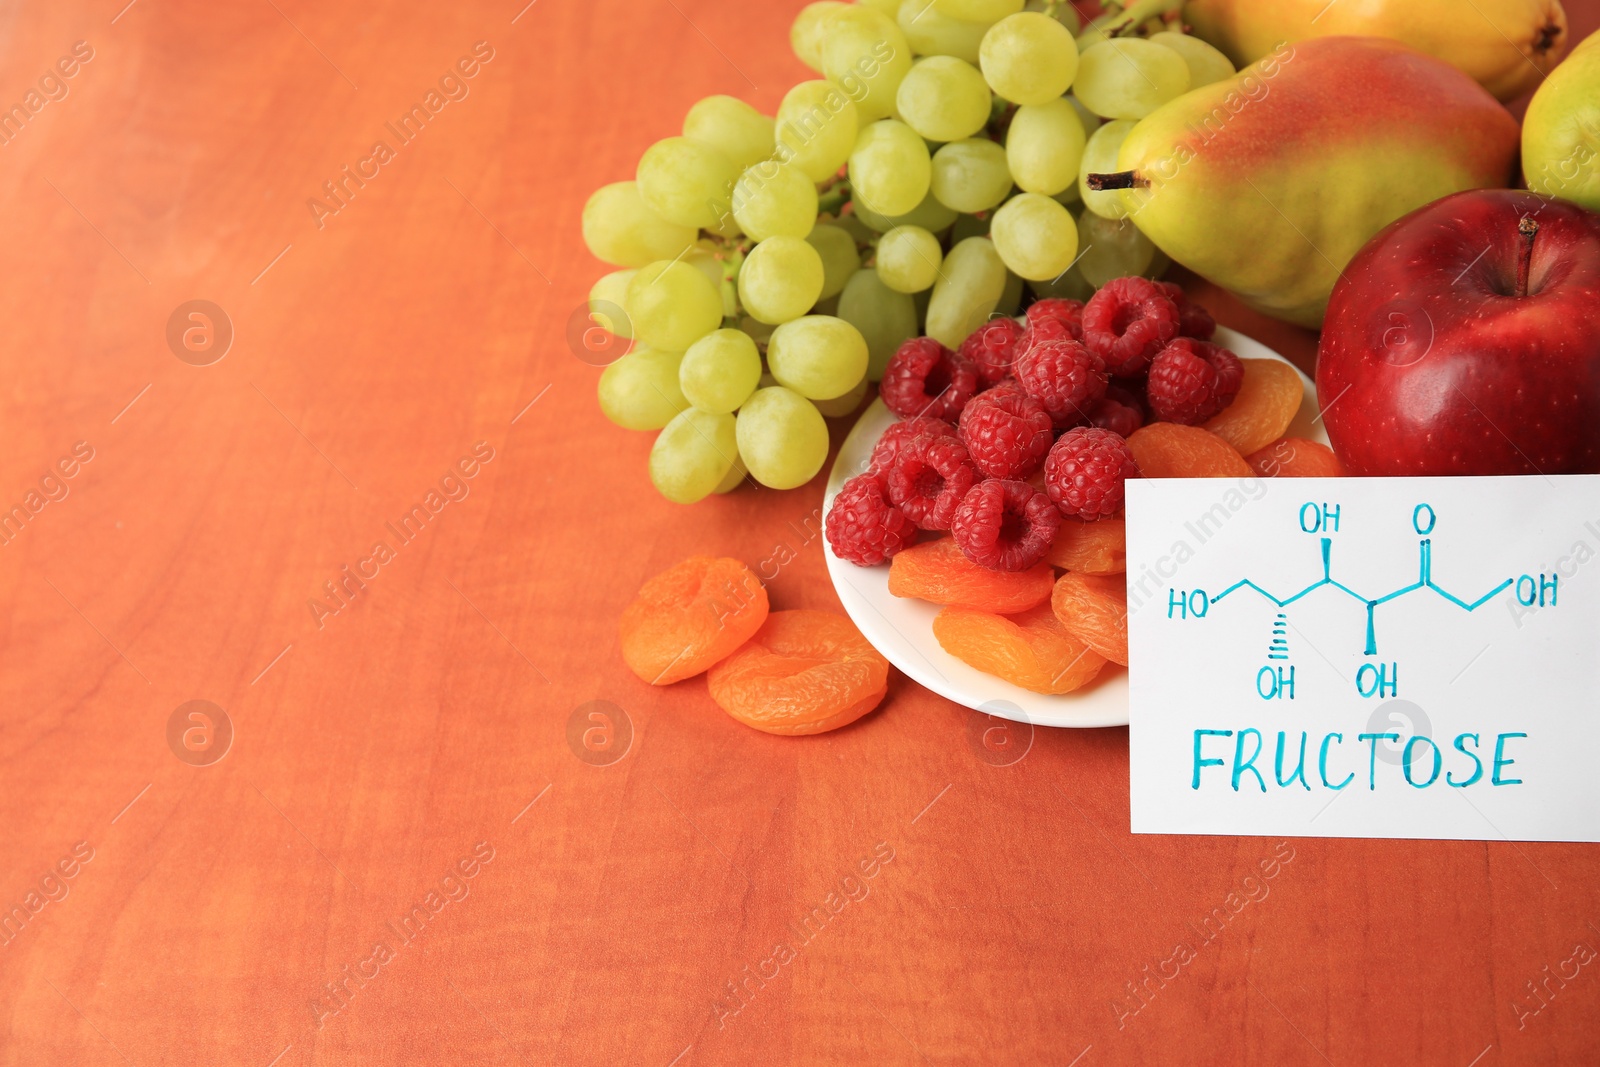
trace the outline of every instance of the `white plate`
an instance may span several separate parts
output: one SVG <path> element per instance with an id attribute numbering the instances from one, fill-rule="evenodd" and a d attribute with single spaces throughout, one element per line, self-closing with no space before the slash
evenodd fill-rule
<path id="1" fill-rule="evenodd" d="M 940 606 L 914 599 L 895 597 L 887 591 L 889 564 L 864 569 L 838 557 L 823 540 L 829 575 L 846 611 L 865 637 L 899 670 L 923 686 L 959 704 L 1001 717 L 1042 726 L 1086 728 L 1126 725 L 1129 721 L 1127 671 L 1110 664 L 1092 684 L 1072 693 L 1055 696 L 1036 694 L 973 668 L 941 649 L 931 629 Z M 878 398 L 865 410 L 844 442 L 832 468 L 825 495 L 824 514 L 847 479 L 865 469 L 873 447 L 886 428 L 898 419 Z M 1325 443 L 1329 441 L 1319 419 L 1314 383 L 1296 368 L 1304 387 L 1304 401 L 1287 434 Z M 1241 334 L 1219 326 L 1214 340 L 1242 358 L 1271 358 L 1288 363 L 1280 354 Z"/>

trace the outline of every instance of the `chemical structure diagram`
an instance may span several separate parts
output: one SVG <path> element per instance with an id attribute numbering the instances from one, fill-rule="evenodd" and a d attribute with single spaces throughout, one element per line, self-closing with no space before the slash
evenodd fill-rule
<path id="1" fill-rule="evenodd" d="M 1329 587 L 1363 604 L 1366 615 L 1364 656 L 1378 656 L 1376 610 L 1385 603 L 1426 590 L 1470 614 L 1511 589 L 1522 607 L 1555 607 L 1559 581 L 1558 574 L 1524 574 L 1503 581 L 1474 599 L 1468 600 L 1438 585 L 1432 574 L 1432 533 L 1438 519 L 1432 505 L 1418 502 L 1412 512 L 1412 526 L 1418 537 L 1418 580 L 1380 596 L 1366 596 L 1332 576 L 1332 535 L 1339 531 L 1340 505 L 1306 501 L 1299 511 L 1299 528 L 1307 534 L 1319 534 L 1322 577 L 1288 595 L 1278 596 L 1250 579 L 1242 579 L 1213 594 L 1201 589 L 1184 590 L 1169 588 L 1168 619 L 1204 619 L 1215 606 L 1239 590 L 1250 590 L 1282 610 L 1320 589 Z M 1392 698 L 1398 695 L 1398 663 L 1364 663 L 1357 671 L 1355 682 L 1359 696 Z M 1294 667 L 1267 664 L 1257 673 L 1256 690 L 1261 699 L 1294 699 Z M 1290 660 L 1288 614 L 1280 610 L 1275 616 L 1266 659 L 1273 661 Z"/>

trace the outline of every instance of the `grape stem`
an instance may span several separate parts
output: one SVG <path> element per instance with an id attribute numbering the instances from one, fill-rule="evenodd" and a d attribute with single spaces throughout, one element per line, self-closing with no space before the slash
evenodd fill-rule
<path id="1" fill-rule="evenodd" d="M 1523 216 L 1520 221 L 1518 228 L 1522 241 L 1519 251 L 1515 297 L 1525 297 L 1527 293 L 1532 252 L 1535 238 L 1539 228 L 1536 220 L 1531 216 Z"/>
<path id="2" fill-rule="evenodd" d="M 986 125 L 986 130 L 997 143 L 1003 144 L 1010 125 L 1013 120 L 1017 110 L 1017 105 L 1004 101 L 1000 98 L 996 97 L 989 121 Z"/>
<path id="3" fill-rule="evenodd" d="M 1086 176 L 1086 184 L 1091 191 L 1102 191 L 1149 187 L 1149 181 L 1135 170 L 1110 173 L 1091 173 Z"/>
<path id="4" fill-rule="evenodd" d="M 1097 30 L 1104 31 L 1108 37 L 1132 26 L 1138 25 L 1148 20 L 1176 12 L 1182 7 L 1184 0 L 1137 0 L 1131 3 L 1097 17 L 1084 28 L 1082 36 Z M 1117 29 L 1107 29 L 1113 26 Z"/>
<path id="5" fill-rule="evenodd" d="M 847 179 L 841 175 L 831 179 L 819 189 L 818 214 L 831 214 L 836 218 L 840 216 L 844 205 L 851 200 L 851 190 Z"/>

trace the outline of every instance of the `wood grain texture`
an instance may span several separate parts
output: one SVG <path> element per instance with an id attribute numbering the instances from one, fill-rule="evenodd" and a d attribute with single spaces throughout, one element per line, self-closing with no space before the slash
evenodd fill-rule
<path id="1" fill-rule="evenodd" d="M 971 743 L 969 714 L 899 679 L 879 713 L 826 737 L 776 739 L 736 725 L 711 704 L 699 679 L 653 691 L 630 675 L 617 653 L 614 620 L 645 578 L 695 550 L 764 563 L 774 608 L 836 608 L 815 538 L 822 483 L 786 494 L 752 489 L 690 509 L 657 500 L 644 474 L 649 439 L 605 424 L 594 401 L 595 370 L 570 354 L 563 331 L 600 269 L 580 245 L 576 215 L 592 187 L 630 175 L 636 154 L 703 94 L 733 92 L 770 111 L 802 71 L 786 49 L 795 0 L 523 1 L 410 5 L 294 0 L 74 0 L 0 10 L 0 102 L 20 101 L 81 40 L 93 53 L 0 149 L 1 506 L 26 509 L 0 545 L 0 909 L 23 908 L 0 943 L 0 1064 L 123 1065 L 955 1063 L 1588 1064 L 1600 1056 L 1600 976 L 1585 969 L 1521 1026 L 1512 1001 L 1600 931 L 1600 849 L 1582 845 L 1295 840 L 1230 839 L 1129 836 L 1126 731 L 1040 731 L 1019 763 L 992 767 Z M 223 307 L 236 334 L 224 359 L 203 368 L 177 360 L 165 339 L 173 309 L 197 298 Z M 173 709 L 198 698 L 223 707 L 236 733 L 227 757 L 207 767 L 180 762 L 166 740 Z M 566 739 L 572 711 L 595 699 L 622 707 L 634 733 L 626 756 L 607 767 L 579 761 Z M 385 131 L 481 41 L 494 53 L 409 144 Z M 322 223 L 306 204 L 382 140 L 395 152 Z M 337 614 L 310 608 L 349 567 L 370 575 Z M 1277 326 L 1263 338 L 1309 365 L 1310 336 Z M 1173 978 L 1150 978 L 1182 941 L 1197 953 Z M 419 504 L 426 524 L 408 539 L 391 532 Z M 1592 29 L 1599 4 L 1573 1 L 1574 23 Z M 1222 320 L 1256 333 L 1260 324 L 1225 304 Z"/>

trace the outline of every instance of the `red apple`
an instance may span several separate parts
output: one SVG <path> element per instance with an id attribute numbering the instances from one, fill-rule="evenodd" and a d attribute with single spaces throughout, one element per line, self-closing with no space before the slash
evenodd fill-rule
<path id="1" fill-rule="evenodd" d="M 1514 190 L 1474 190 L 1446 196 L 1403 217 L 1376 235 L 1350 262 L 1332 292 L 1320 342 L 1316 379 L 1328 432 L 1335 450 L 1352 475 L 1478 475 L 1600 472 L 1600 216 L 1568 202 Z"/>

